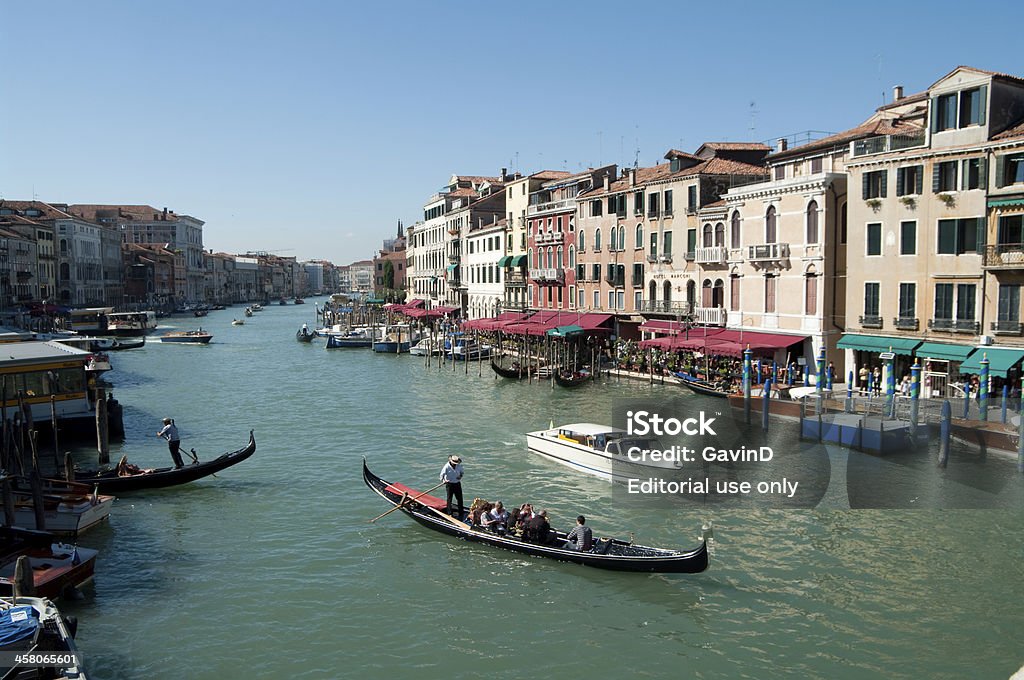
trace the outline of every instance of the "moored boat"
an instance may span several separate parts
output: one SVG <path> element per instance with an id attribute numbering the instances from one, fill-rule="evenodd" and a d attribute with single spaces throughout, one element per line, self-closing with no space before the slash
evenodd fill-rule
<path id="1" fill-rule="evenodd" d="M 498 375 L 502 377 L 516 380 L 526 378 L 528 374 L 528 370 L 515 361 L 508 367 L 502 366 L 496 358 L 492 356 L 490 363 L 493 371 Z"/>
<path id="2" fill-rule="evenodd" d="M 247 446 L 233 452 L 225 453 L 212 460 L 190 464 L 180 468 L 168 467 L 152 469 L 142 469 L 130 464 L 124 458 L 116 467 L 104 470 L 75 471 L 76 482 L 93 486 L 106 493 L 121 493 L 146 489 L 161 488 L 188 483 L 213 474 L 248 459 L 257 450 L 253 431 L 251 431 Z"/>
<path id="3" fill-rule="evenodd" d="M 208 344 L 213 337 L 211 333 L 204 331 L 201 327 L 197 330 L 189 331 L 172 331 L 162 335 L 158 338 L 161 342 L 168 343 Z"/>
<path id="4" fill-rule="evenodd" d="M 409 348 L 409 354 L 419 356 L 425 356 L 429 354 L 436 355 L 441 354 L 441 349 L 440 342 L 434 337 L 428 335 L 419 340 L 417 343 Z"/>
<path id="5" fill-rule="evenodd" d="M 654 443 L 644 438 L 631 435 L 620 429 L 595 423 L 574 423 L 531 432 L 526 434 L 528 450 L 567 467 L 611 481 L 627 482 L 646 469 L 646 474 L 650 474 L 652 470 L 665 472 L 679 470 L 681 462 L 671 461 L 654 461 L 642 462 L 632 459 L 629 452 L 636 447 L 640 450 L 658 448 Z"/>
<path id="6" fill-rule="evenodd" d="M 592 379 L 592 375 L 589 370 L 584 369 L 574 371 L 560 370 L 556 371 L 553 377 L 556 384 L 568 388 L 573 388 L 584 384 Z"/>
<path id="7" fill-rule="evenodd" d="M 688 374 L 681 372 L 675 372 L 675 377 L 679 379 L 680 383 L 694 392 L 698 394 L 720 398 L 727 398 L 731 392 L 726 387 L 726 383 L 722 382 L 713 383 L 702 379 L 696 378 Z"/>
<path id="8" fill-rule="evenodd" d="M 372 348 L 374 352 L 383 353 L 402 353 L 409 352 L 413 343 L 419 341 L 419 332 L 407 324 L 393 324 L 387 328 L 382 337 L 372 343 Z"/>
<path id="9" fill-rule="evenodd" d="M 45 524 L 45 530 L 59 536 L 74 537 L 108 519 L 115 497 L 108 495 L 94 494 L 89 491 L 91 487 L 84 485 L 60 485 L 64 488 L 47 488 L 43 494 L 43 520 Z M 33 495 L 27 480 L 18 477 L 15 484 L 16 488 L 12 491 L 15 513 L 15 525 L 29 529 L 37 529 Z"/>
<path id="10" fill-rule="evenodd" d="M 37 597 L 0 598 L 0 677 L 17 679 L 30 678 L 45 678 L 85 680 L 86 676 L 74 640 L 77 629 L 77 620 L 64 617 L 50 599 Z M 14 666 L 10 663 L 18 654 L 39 657 L 47 656 L 54 665 L 45 667 L 31 664 Z"/>
<path id="11" fill-rule="evenodd" d="M 369 488 L 423 526 L 445 534 L 469 541 L 516 552 L 594 567 L 620 571 L 666 573 L 700 573 L 708 568 L 708 548 L 706 538 L 695 550 L 683 551 L 644 546 L 621 540 L 603 538 L 595 541 L 594 548 L 588 552 L 563 547 L 567 541 L 565 532 L 556 530 L 543 542 L 530 542 L 511 533 L 503 534 L 467 524 L 462 518 L 450 517 L 444 513 L 445 500 L 424 494 L 402 484 L 390 483 L 371 472 L 363 459 L 363 480 Z"/>
<path id="12" fill-rule="evenodd" d="M 13 595 L 17 558 L 23 555 L 27 557 L 32 571 L 35 590 L 38 596 L 55 599 L 62 596 L 67 590 L 79 588 L 93 578 L 97 550 L 56 542 L 50 533 L 0 526 L 0 546 L 4 546 L 0 554 L 0 596 Z"/>

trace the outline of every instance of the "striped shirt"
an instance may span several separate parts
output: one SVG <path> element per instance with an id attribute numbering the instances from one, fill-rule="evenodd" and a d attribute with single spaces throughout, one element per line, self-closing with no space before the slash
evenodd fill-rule
<path id="1" fill-rule="evenodd" d="M 578 525 L 566 536 L 567 541 L 571 543 L 575 543 L 576 550 L 581 551 L 590 551 L 593 547 L 592 530 L 585 525 Z"/>

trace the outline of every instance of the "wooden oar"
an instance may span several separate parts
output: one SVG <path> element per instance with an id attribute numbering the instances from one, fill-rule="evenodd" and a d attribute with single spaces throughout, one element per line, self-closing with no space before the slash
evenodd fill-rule
<path id="1" fill-rule="evenodd" d="M 401 508 L 406 502 L 410 500 L 414 501 L 426 495 L 444 485 L 445 482 L 441 482 L 433 487 L 416 495 L 415 497 L 407 498 L 407 494 L 404 493 L 402 501 L 393 508 L 378 516 L 368 521 L 372 523 Z"/>
<path id="2" fill-rule="evenodd" d="M 421 505 L 425 508 L 436 514 L 442 518 L 451 522 L 458 526 L 459 526 L 468 531 L 472 529 L 470 525 L 428 505 Z"/>

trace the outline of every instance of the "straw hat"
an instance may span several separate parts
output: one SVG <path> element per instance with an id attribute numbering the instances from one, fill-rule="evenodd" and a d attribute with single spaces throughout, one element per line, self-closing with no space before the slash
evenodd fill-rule
<path id="1" fill-rule="evenodd" d="M 449 457 L 449 461 L 452 465 L 456 465 L 461 464 L 462 460 L 461 459 L 458 455 L 453 455 Z"/>

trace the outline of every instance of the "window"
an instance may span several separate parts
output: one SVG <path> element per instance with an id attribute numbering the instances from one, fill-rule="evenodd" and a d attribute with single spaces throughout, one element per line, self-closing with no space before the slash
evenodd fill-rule
<path id="1" fill-rule="evenodd" d="M 642 291 L 639 290 L 634 292 L 633 305 L 633 311 L 638 311 L 642 309 L 642 305 L 643 295 Z"/>
<path id="2" fill-rule="evenodd" d="M 773 168 L 773 180 L 781 180 L 785 179 L 785 165 L 778 165 Z"/>
<path id="3" fill-rule="evenodd" d="M 957 161 L 936 162 L 933 166 L 933 184 L 932 189 L 934 193 L 953 191 L 957 190 Z"/>
<path id="4" fill-rule="evenodd" d="M 879 317 L 880 286 L 880 282 L 867 282 L 865 285 L 864 308 L 864 317 Z"/>
<path id="5" fill-rule="evenodd" d="M 997 235 L 997 250 L 1004 252 L 1011 249 L 1021 250 L 1024 245 L 1024 215 L 999 216 Z"/>
<path id="6" fill-rule="evenodd" d="M 671 257 L 672 253 L 672 232 L 667 231 L 663 233 L 663 244 L 662 255 L 664 256 Z"/>
<path id="7" fill-rule="evenodd" d="M 698 206 L 698 198 L 697 193 L 698 189 L 698 185 L 692 185 L 687 188 L 687 210 L 692 213 L 696 211 Z"/>
<path id="8" fill-rule="evenodd" d="M 986 87 L 981 87 L 962 91 L 959 94 L 960 104 L 959 109 L 959 126 L 961 128 L 973 125 L 982 125 L 985 121 L 985 103 Z"/>
<path id="9" fill-rule="evenodd" d="M 887 170 L 879 170 L 871 172 L 864 172 L 862 179 L 862 196 L 865 200 L 877 198 L 885 198 L 887 195 Z"/>
<path id="10" fill-rule="evenodd" d="M 1020 321 L 1020 290 L 1021 286 L 1018 284 L 1003 284 L 999 286 L 998 295 L 997 318 L 999 322 L 1018 324 Z"/>
<path id="11" fill-rule="evenodd" d="M 590 201 L 590 217 L 597 217 L 602 215 L 602 203 L 599 199 Z"/>
<path id="12" fill-rule="evenodd" d="M 714 245 L 717 246 L 724 247 L 725 234 L 724 225 L 723 223 L 716 223 L 714 233 Z"/>
<path id="13" fill-rule="evenodd" d="M 985 189 L 987 184 L 986 158 L 971 158 L 962 161 L 962 188 L 965 190 L 980 189 Z"/>
<path id="14" fill-rule="evenodd" d="M 897 183 L 896 196 L 915 195 L 920 195 L 922 192 L 923 165 L 914 165 L 898 168 L 897 171 Z"/>
<path id="15" fill-rule="evenodd" d="M 912 319 L 916 317 L 916 283 L 899 283 L 899 289 L 898 316 L 902 319 Z"/>
<path id="16" fill-rule="evenodd" d="M 882 253 L 882 223 L 870 223 L 866 225 L 866 256 L 880 256 Z"/>
<path id="17" fill-rule="evenodd" d="M 809 245 L 818 243 L 818 206 L 816 201 L 811 201 L 808 205 L 806 211 L 806 241 Z"/>
<path id="18" fill-rule="evenodd" d="M 812 273 L 805 276 L 805 315 L 813 315 L 817 314 L 817 276 Z"/>
<path id="19" fill-rule="evenodd" d="M 596 290 L 593 293 L 593 309 L 601 309 L 600 298 L 600 291 Z"/>
<path id="20" fill-rule="evenodd" d="M 577 264 L 576 269 L 576 279 L 579 283 L 586 280 L 586 264 Z"/>
<path id="21" fill-rule="evenodd" d="M 581 288 L 577 290 L 578 300 L 578 308 L 584 308 L 585 304 L 585 291 Z"/>
<path id="22" fill-rule="evenodd" d="M 817 157 L 810 160 L 810 173 L 812 174 L 821 173 L 823 170 L 823 161 L 822 157 Z"/>
<path id="23" fill-rule="evenodd" d="M 638 215 L 642 215 L 644 210 L 644 194 L 642 191 L 634 193 L 634 214 Z"/>
<path id="24" fill-rule="evenodd" d="M 648 195 L 648 217 L 657 217 L 659 213 L 659 194 L 653 193 Z"/>
<path id="25" fill-rule="evenodd" d="M 713 294 L 712 283 L 710 279 L 704 279 L 702 286 L 701 306 L 704 308 L 708 308 L 713 307 Z"/>
<path id="26" fill-rule="evenodd" d="M 739 211 L 734 211 L 731 220 L 731 248 L 736 249 L 741 248 L 740 221 Z"/>
<path id="27" fill-rule="evenodd" d="M 734 274 L 730 278 L 730 307 L 731 311 L 739 311 L 740 307 L 740 277 Z"/>
<path id="28" fill-rule="evenodd" d="M 594 236 L 594 251 L 598 253 L 601 249 L 601 232 L 600 228 L 596 228 Z"/>
<path id="29" fill-rule="evenodd" d="M 664 193 L 664 214 L 668 216 L 672 215 L 673 209 L 673 205 L 672 190 L 666 190 Z"/>
<path id="30" fill-rule="evenodd" d="M 900 255 L 916 255 L 916 221 L 902 221 L 900 227 Z"/>
<path id="31" fill-rule="evenodd" d="M 633 263 L 631 284 L 635 287 L 642 287 L 644 279 L 644 268 L 642 263 Z"/>
<path id="32" fill-rule="evenodd" d="M 711 224 L 705 224 L 703 228 L 702 237 L 702 246 L 706 248 L 713 246 L 713 233 Z"/>
<path id="33" fill-rule="evenodd" d="M 653 232 L 650 235 L 650 249 L 649 256 L 653 258 L 657 256 L 657 250 L 658 234 Z"/>
<path id="34" fill-rule="evenodd" d="M 608 291 L 608 308 L 614 310 L 615 308 L 615 291 Z"/>
<path id="35" fill-rule="evenodd" d="M 619 290 L 617 293 L 617 308 L 621 310 L 625 309 L 625 291 Z"/>
<path id="36" fill-rule="evenodd" d="M 592 276 L 591 281 L 600 281 L 600 269 L 601 265 L 598 263 L 594 263 L 592 266 Z"/>
<path id="37" fill-rule="evenodd" d="M 1024 155 L 1012 155 L 1010 156 L 1001 156 L 996 159 L 996 177 L 997 187 L 1001 187 L 1015 184 L 1024 183 Z"/>
<path id="38" fill-rule="evenodd" d="M 622 251 L 625 250 L 625 244 L 626 240 L 625 233 L 625 228 L 623 224 L 618 227 L 618 250 Z"/>
<path id="39" fill-rule="evenodd" d="M 932 118 L 932 132 L 938 132 L 956 128 L 956 119 L 957 113 L 956 109 L 957 101 L 957 97 L 956 93 L 933 97 Z"/>
<path id="40" fill-rule="evenodd" d="M 934 319 L 952 320 L 953 310 L 953 296 L 954 284 L 948 283 L 936 283 L 935 288 Z"/>
<path id="41" fill-rule="evenodd" d="M 956 317 L 956 321 L 972 321 L 975 319 L 976 293 L 976 284 L 957 284 Z"/>
<path id="42" fill-rule="evenodd" d="M 772 275 L 767 275 L 765 278 L 765 289 L 764 308 L 766 313 L 774 313 L 776 310 L 776 277 Z"/>
<path id="43" fill-rule="evenodd" d="M 938 220 L 938 240 L 937 253 L 958 255 L 966 253 L 979 253 L 983 251 L 984 235 L 983 218 L 958 219 Z"/>
<path id="44" fill-rule="evenodd" d="M 569 259 L 568 266 L 571 268 L 575 268 L 576 264 L 576 253 L 574 247 L 570 245 L 568 251 L 568 261 Z"/>
<path id="45" fill-rule="evenodd" d="M 765 243 L 776 243 L 777 231 L 777 227 L 776 210 L 774 206 L 770 206 L 767 210 L 765 220 Z"/>
<path id="46" fill-rule="evenodd" d="M 642 224 L 637 224 L 635 228 L 635 249 L 642 249 L 644 244 L 643 243 L 643 228 Z"/>

